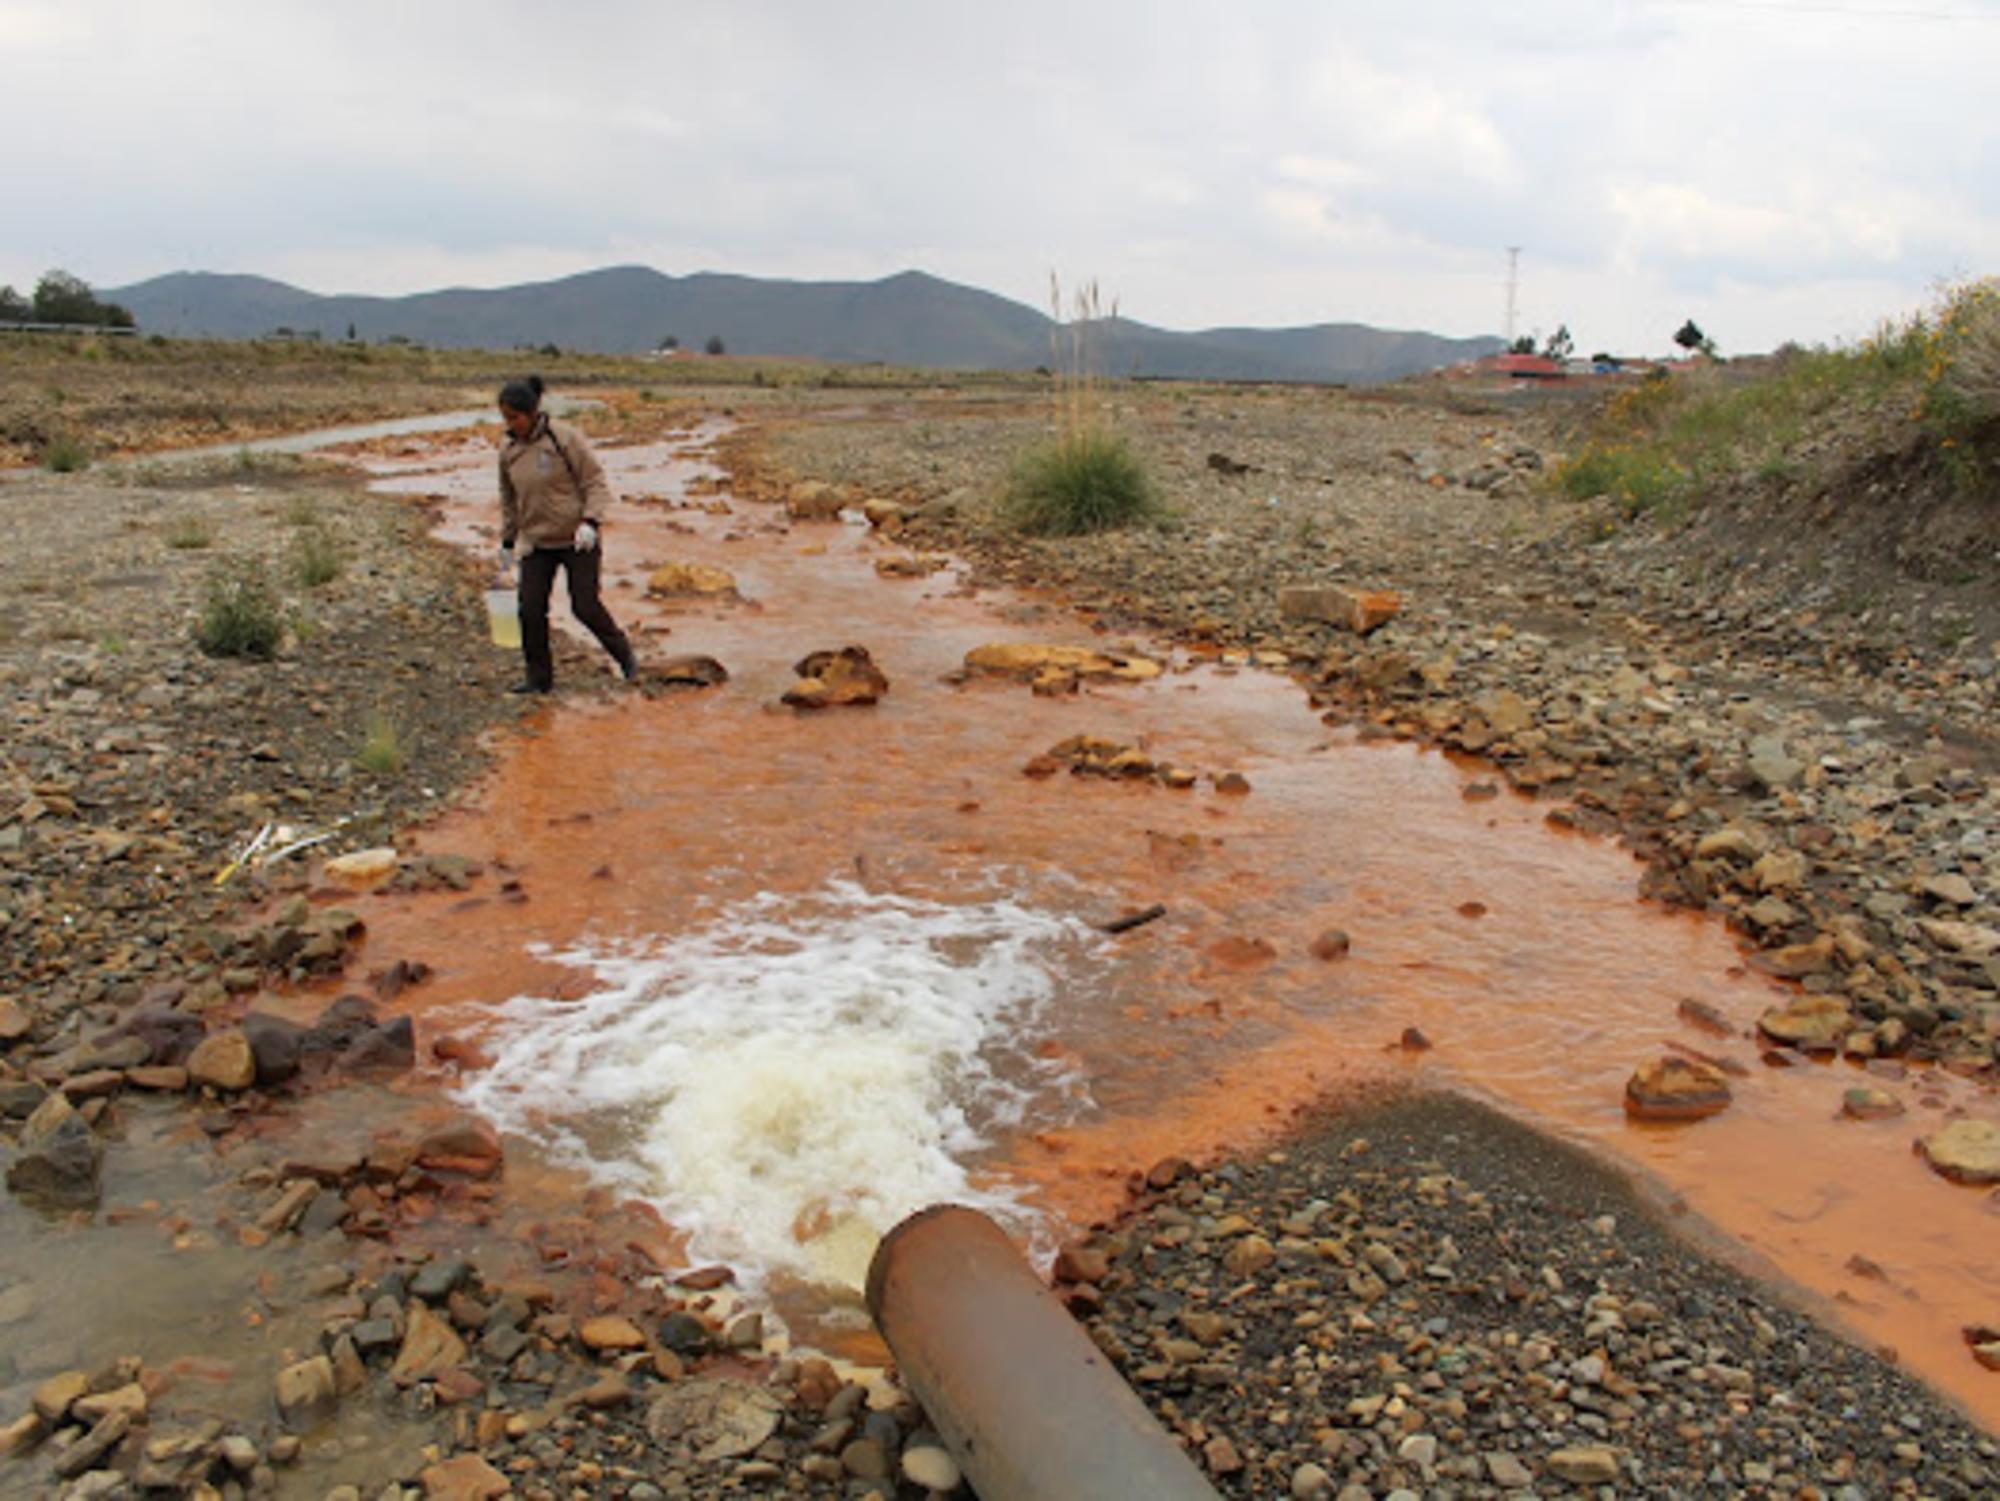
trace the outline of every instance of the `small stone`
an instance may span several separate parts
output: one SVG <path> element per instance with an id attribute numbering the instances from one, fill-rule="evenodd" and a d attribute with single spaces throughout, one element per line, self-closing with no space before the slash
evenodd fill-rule
<path id="1" fill-rule="evenodd" d="M 398 852 L 392 847 L 375 847 L 340 856 L 325 862 L 321 874 L 328 882 L 355 890 L 369 890 L 381 885 L 395 875 L 399 862 Z"/>
<path id="2" fill-rule="evenodd" d="M 275 1395 L 280 1418 L 288 1428 L 301 1432 L 316 1427 L 334 1415 L 338 1399 L 334 1372 L 329 1358 L 322 1354 L 281 1370 L 276 1380 Z"/>
<path id="3" fill-rule="evenodd" d="M 578 1330 L 578 1338 L 588 1348 L 594 1351 L 624 1351 L 644 1348 L 647 1342 L 644 1333 L 628 1319 L 614 1314 L 586 1319 Z"/>
<path id="4" fill-rule="evenodd" d="M 1626 1112 L 1636 1119 L 1660 1121 L 1691 1121 L 1714 1115 L 1729 1107 L 1732 1097 L 1729 1083 L 1720 1070 L 1695 1060 L 1669 1054 L 1639 1067 L 1627 1082 L 1624 1098 Z"/>
<path id="5" fill-rule="evenodd" d="M 51 1425 L 58 1425 L 65 1420 L 73 1403 L 88 1393 L 91 1381 L 87 1372 L 70 1370 L 48 1378 L 35 1389 L 31 1401 L 34 1411 Z"/>
<path id="6" fill-rule="evenodd" d="M 427 1501 L 492 1501 L 509 1494 L 512 1488 L 508 1479 L 476 1454 L 460 1454 L 447 1461 L 424 1469 L 419 1476 Z"/>
<path id="7" fill-rule="evenodd" d="M 1829 995 L 1805 995 L 1784 1006 L 1768 1010 L 1760 1017 L 1758 1025 L 1765 1035 L 1776 1041 L 1802 1047 L 1835 1048 L 1852 1029 L 1852 1016 L 1844 1000 Z"/>
<path id="8" fill-rule="evenodd" d="M 0 996 L 0 1045 L 15 1042 L 27 1036 L 32 1028 L 32 1014 L 11 997 Z"/>
<path id="9" fill-rule="evenodd" d="M 28 1452 L 45 1436 L 49 1425 L 39 1412 L 31 1410 L 18 1419 L 0 1426 L 0 1458 L 12 1458 Z"/>
<path id="10" fill-rule="evenodd" d="M 1560 1478 L 1579 1485 L 1600 1485 L 1615 1483 L 1621 1474 L 1618 1452 L 1604 1446 L 1580 1446 L 1556 1450 L 1548 1456 L 1548 1469 Z"/>
<path id="11" fill-rule="evenodd" d="M 1310 951 L 1315 958 L 1329 962 L 1347 955 L 1351 948 L 1351 937 L 1344 929 L 1329 928 L 1316 935 L 1310 946 Z"/>
<path id="12" fill-rule="evenodd" d="M 421 1302 L 412 1302 L 409 1308 L 408 1323 L 401 1348 L 391 1370 L 392 1378 L 400 1385 L 406 1386 L 436 1377 L 440 1372 L 458 1367 L 465 1359 L 466 1347 L 456 1332 Z"/>
<path id="13" fill-rule="evenodd" d="M 1328 1471 L 1316 1463 L 1308 1462 L 1297 1467 L 1291 1478 L 1289 1492 L 1294 1501 L 1327 1501 L 1334 1493 L 1332 1478 Z"/>
<path id="14" fill-rule="evenodd" d="M 1237 1278 L 1251 1278 L 1271 1265 L 1278 1259 L 1275 1248 L 1263 1237 L 1255 1234 L 1245 1236 L 1235 1241 L 1223 1258 L 1224 1268 Z"/>
<path id="15" fill-rule="evenodd" d="M 707 1350 L 711 1342 L 710 1332 L 705 1324 L 697 1317 L 684 1311 L 677 1311 L 667 1315 L 662 1321 L 659 1338 L 661 1345 L 667 1349 L 681 1355 L 699 1354 Z"/>
<path id="16" fill-rule="evenodd" d="M 1203 1456 L 1210 1473 L 1218 1475 L 1232 1475 L 1241 1471 L 1245 1465 L 1234 1443 L 1225 1436 L 1217 1435 L 1209 1440 L 1203 1447 Z"/>
<path id="17" fill-rule="evenodd" d="M 27 1199 L 58 1207 L 90 1207 L 99 1197 L 103 1146 L 84 1118 L 60 1091 L 47 1094 L 29 1116 L 21 1134 L 18 1153 L 7 1168 L 6 1187 Z"/>
<path id="18" fill-rule="evenodd" d="M 1857 1086 L 1844 1091 L 1841 1113 L 1850 1118 L 1860 1120 L 1878 1120 L 1901 1115 L 1905 1108 L 1900 1098 L 1891 1092 L 1874 1086 Z"/>
<path id="19" fill-rule="evenodd" d="M 206 1036 L 189 1056 L 185 1065 L 192 1084 L 228 1092 L 237 1092 L 250 1088 L 256 1081 L 256 1067 L 254 1053 L 249 1040 L 240 1029 L 232 1028 Z"/>
<path id="20" fill-rule="evenodd" d="M 135 1381 L 119 1386 L 107 1391 L 91 1393 L 78 1398 L 70 1407 L 71 1418 L 93 1424 L 114 1412 L 122 1412 L 136 1422 L 144 1419 L 149 1404 L 143 1387 Z"/>
<path id="21" fill-rule="evenodd" d="M 1525 1489 L 1532 1485 L 1532 1475 L 1523 1463 L 1514 1456 L 1502 1451 L 1491 1451 L 1483 1456 L 1489 1477 L 1495 1485 L 1508 1490 Z"/>
<path id="22" fill-rule="evenodd" d="M 761 1313 L 749 1311 L 740 1314 L 730 1321 L 724 1332 L 723 1343 L 726 1348 L 734 1350 L 753 1350 L 761 1348 L 764 1337 L 763 1319 Z"/>
<path id="23" fill-rule="evenodd" d="M 575 1400 L 583 1406 L 595 1411 L 606 1410 L 622 1406 L 632 1397 L 632 1386 L 624 1375 L 612 1371 L 577 1393 Z"/>
<path id="24" fill-rule="evenodd" d="M 962 1473 L 956 1460 L 943 1448 L 925 1444 L 904 1449 L 901 1459 L 901 1469 L 905 1479 L 932 1492 L 947 1494 L 956 1490 L 962 1483 Z"/>
<path id="25" fill-rule="evenodd" d="M 874 1481 L 887 1479 L 889 1475 L 889 1462 L 880 1444 L 868 1437 L 850 1441 L 840 1452 L 839 1459 L 845 1472 L 856 1479 Z"/>
<path id="26" fill-rule="evenodd" d="M 2000 1127 L 1983 1120 L 1961 1119 L 1919 1140 L 1919 1150 L 1933 1169 L 1951 1181 L 1973 1185 L 2000 1183 Z"/>

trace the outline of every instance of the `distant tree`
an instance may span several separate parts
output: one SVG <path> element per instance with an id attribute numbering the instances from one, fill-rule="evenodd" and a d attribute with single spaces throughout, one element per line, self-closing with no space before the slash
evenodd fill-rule
<path id="1" fill-rule="evenodd" d="M 674 351 L 678 350 L 680 342 L 677 335 L 669 334 L 662 337 L 659 341 L 657 347 L 661 351 Z"/>
<path id="2" fill-rule="evenodd" d="M 723 339 L 718 335 L 711 335 L 704 345 L 705 352 L 712 356 L 721 356 L 727 351 Z"/>
<path id="3" fill-rule="evenodd" d="M 38 281 L 33 298 L 32 315 L 35 321 L 117 327 L 134 327 L 136 322 L 128 310 L 117 304 L 100 302 L 85 282 L 68 272 L 54 268 Z"/>
<path id="4" fill-rule="evenodd" d="M 347 325 L 345 338 L 347 342 L 351 343 L 358 342 L 357 328 L 354 322 L 350 321 Z"/>
<path id="5" fill-rule="evenodd" d="M 1561 325 L 1546 341 L 1542 353 L 1548 359 L 1559 362 L 1567 360 L 1573 352 L 1574 344 L 1566 323 Z"/>
<path id="6" fill-rule="evenodd" d="M 0 322 L 22 323 L 31 320 L 32 306 L 10 285 L 0 285 Z"/>
<path id="7" fill-rule="evenodd" d="M 1523 335 L 1518 337 L 1509 345 L 1508 353 L 1518 355 L 1531 355 L 1535 353 L 1535 341 L 1531 335 Z"/>
<path id="8" fill-rule="evenodd" d="M 1616 357 L 1607 351 L 1599 351 L 1592 354 L 1589 358 L 1594 365 L 1613 365 L 1617 363 Z"/>
<path id="9" fill-rule="evenodd" d="M 1691 317 L 1686 321 L 1673 337 L 1676 344 L 1691 354 L 1697 351 L 1713 356 L 1715 350 L 1715 344 L 1700 328 Z"/>

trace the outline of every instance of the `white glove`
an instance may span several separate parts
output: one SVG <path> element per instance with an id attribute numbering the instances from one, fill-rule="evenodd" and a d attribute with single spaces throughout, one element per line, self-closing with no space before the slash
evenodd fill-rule
<path id="1" fill-rule="evenodd" d="M 573 546 L 576 551 L 588 553 L 596 550 L 599 540 L 599 533 L 595 523 L 586 520 L 581 523 L 576 532 Z"/>

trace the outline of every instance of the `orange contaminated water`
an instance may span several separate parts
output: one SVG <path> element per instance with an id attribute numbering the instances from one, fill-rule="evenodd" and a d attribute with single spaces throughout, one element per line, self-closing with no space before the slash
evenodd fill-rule
<path id="1" fill-rule="evenodd" d="M 622 500 L 607 530 L 607 600 L 649 658 L 707 652 L 728 666 L 730 681 L 711 690 L 554 707 L 509 741 L 476 801 L 423 830 L 421 846 L 493 861 L 520 889 L 367 899 L 369 963 L 421 959 L 436 975 L 407 996 L 427 1041 L 449 1032 L 477 1040 L 493 1002 L 579 983 L 540 953 L 673 935 L 756 893 L 807 894 L 834 880 L 949 903 L 1003 880 L 1017 899 L 1101 922 L 1159 902 L 1167 915 L 1116 939 L 1115 963 L 1058 1002 L 1054 1043 L 1087 1076 L 1094 1107 L 1074 1122 L 1027 1123 L 984 1166 L 1023 1182 L 1060 1221 L 1082 1226 L 1118 1208 L 1130 1173 L 1170 1154 L 1199 1158 L 1274 1141 L 1301 1108 L 1403 1080 L 1470 1093 L 1622 1162 L 1734 1251 L 2000 1429 L 2000 1378 L 1970 1361 L 1960 1326 L 2000 1321 L 1993 1196 L 1943 1182 L 1912 1154 L 1913 1139 L 1955 1114 L 1996 1115 L 1992 1092 L 1935 1071 L 1890 1084 L 1911 1106 L 1905 1118 L 1865 1123 L 1840 1118 L 1841 1092 L 1868 1077 L 1849 1064 L 1764 1067 L 1749 1034 L 1781 987 L 1745 972 L 1739 947 L 1721 923 L 1639 902 L 1636 863 L 1618 845 L 1551 829 L 1544 805 L 1513 795 L 1468 799 L 1478 773 L 1441 755 L 1326 728 L 1283 674 L 1188 660 L 1138 641 L 1173 666 L 1161 679 L 1041 699 L 1016 682 L 950 680 L 971 648 L 998 640 L 1107 645 L 1084 618 L 1041 600 L 962 588 L 956 571 L 887 580 L 872 565 L 900 548 L 852 522 L 790 524 L 777 508 L 686 494 L 708 431 L 675 442 L 603 452 Z M 1744 1065 L 1726 1114 L 1686 1126 L 1636 1124 L 1621 1109 L 1625 1078 L 1673 1040 Z M 495 524 L 490 446 L 461 443 L 376 464 L 380 488 L 439 499 L 443 537 L 490 549 Z M 1242 772 L 1248 795 L 1071 777 L 1027 778 L 1024 762 L 1077 733 L 1106 736 L 1204 773 Z M 808 651 L 865 645 L 892 685 L 876 707 L 803 713 L 777 703 Z M 740 601 L 667 605 L 643 597 L 648 570 L 668 560 L 714 563 L 737 576 Z M 1731 1019 L 1734 1037 L 1693 1033 L 1675 1012 L 1691 996 Z M 1331 927 L 1352 936 L 1345 958 L 1314 958 L 1312 940 Z M 1421 1053 L 1395 1046 L 1409 1026 L 1434 1044 Z"/>

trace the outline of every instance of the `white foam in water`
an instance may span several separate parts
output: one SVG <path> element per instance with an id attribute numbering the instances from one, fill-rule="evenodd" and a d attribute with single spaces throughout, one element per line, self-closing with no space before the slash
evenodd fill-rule
<path id="1" fill-rule="evenodd" d="M 1005 1185 L 972 1182 L 965 1164 L 1001 1130 L 1071 1118 L 1085 1096 L 1072 1070 L 1034 1056 L 1060 975 L 1086 961 L 1095 940 L 1085 925 L 1001 900 L 955 907 L 874 894 L 840 883 L 804 902 L 764 897 L 731 910 L 705 929 L 629 953 L 574 951 L 548 957 L 595 972 L 601 988 L 578 1002 L 521 996 L 500 1007 L 491 1068 L 471 1078 L 461 1093 L 471 1107 L 601 1181 L 653 1201 L 670 1222 L 689 1233 L 696 1257 L 725 1261 L 753 1277 L 778 1271 L 823 1284 L 859 1287 L 879 1235 L 917 1207 L 949 1199 L 1012 1217 L 1019 1211 Z"/>

